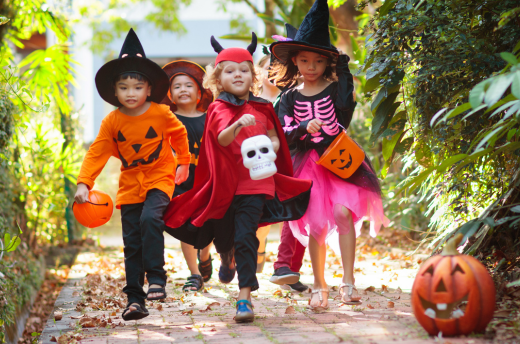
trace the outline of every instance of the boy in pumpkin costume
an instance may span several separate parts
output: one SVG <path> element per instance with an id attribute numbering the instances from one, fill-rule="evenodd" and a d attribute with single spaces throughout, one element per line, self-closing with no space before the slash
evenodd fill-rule
<path id="1" fill-rule="evenodd" d="M 298 180 L 292 177 L 293 173 L 289 150 L 282 129 L 271 103 L 264 99 L 254 96 L 253 92 L 258 90 L 258 83 L 252 57 L 257 45 L 256 37 L 253 33 L 253 41 L 247 49 L 237 48 L 223 49 L 212 36 L 212 46 L 218 54 L 214 65 L 206 68 L 207 74 L 203 86 L 212 90 L 217 99 L 209 106 L 193 188 L 173 199 L 165 214 L 166 231 L 182 241 L 201 249 L 213 242 L 222 259 L 219 275 L 220 282 L 229 283 L 238 272 L 239 290 L 235 322 L 252 322 L 254 318 L 251 301 L 251 292 L 260 288 L 256 277 L 258 240 L 256 234 L 257 227 L 292 219 L 299 219 L 306 211 L 312 184 L 311 180 Z M 253 180 L 248 169 L 244 166 L 241 145 L 244 140 L 257 135 L 265 135 L 267 132 L 276 156 L 275 162 L 278 173 L 260 180 Z"/>
<path id="2" fill-rule="evenodd" d="M 149 300 L 157 300 L 166 298 L 165 286 L 167 278 L 164 268 L 164 227 L 163 214 L 172 197 L 176 184 L 180 184 L 186 180 L 189 173 L 190 155 L 186 129 L 166 105 L 158 104 L 165 96 L 169 88 L 168 76 L 157 64 L 147 58 L 135 32 L 131 29 L 126 38 L 118 59 L 110 61 L 100 68 L 96 76 L 96 86 L 100 95 L 104 100 L 118 108 L 110 113 L 103 119 L 99 133 L 85 156 L 77 182 L 78 188 L 75 198 L 76 202 L 81 203 L 88 201 L 89 190 L 94 186 L 94 182 L 111 156 L 119 158 L 122 164 L 116 203 L 121 212 L 124 247 L 126 282 L 123 292 L 127 294 L 128 304 L 122 315 L 124 320 L 135 320 L 143 318 L 149 314 L 145 306 L 145 297 Z M 148 295 L 143 290 L 145 272 L 149 284 Z M 172 153 L 170 146 L 176 151 L 176 158 Z"/>

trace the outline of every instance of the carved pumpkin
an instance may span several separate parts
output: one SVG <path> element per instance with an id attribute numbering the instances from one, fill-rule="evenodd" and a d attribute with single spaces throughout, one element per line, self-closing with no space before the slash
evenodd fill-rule
<path id="1" fill-rule="evenodd" d="M 359 167 L 363 163 L 365 156 L 364 151 L 358 146 L 356 142 L 349 137 L 344 130 L 343 130 L 330 145 L 317 162 L 317 164 L 321 165 L 340 177 L 345 179 L 350 177 Z"/>
<path id="2" fill-rule="evenodd" d="M 101 226 L 109 221 L 113 212 L 113 202 L 109 195 L 99 190 L 91 190 L 89 193 L 89 201 L 82 204 L 73 203 L 72 207 L 75 217 L 79 223 L 88 228 L 93 228 Z"/>
<path id="3" fill-rule="evenodd" d="M 495 289 L 494 284 L 485 267 L 473 257 L 459 254 L 456 248 L 463 236 L 460 234 L 450 240 L 441 254 L 433 257 L 424 262 L 417 274 L 412 289 L 412 306 L 415 317 L 424 329 L 431 335 L 438 335 L 439 331 L 445 336 L 465 335 L 474 332 L 483 332 L 493 316 L 495 305 Z M 461 303 L 467 301 L 466 308 L 461 307 Z"/>

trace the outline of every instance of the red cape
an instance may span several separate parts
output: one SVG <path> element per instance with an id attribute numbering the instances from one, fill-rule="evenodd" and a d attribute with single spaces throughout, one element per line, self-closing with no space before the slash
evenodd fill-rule
<path id="1" fill-rule="evenodd" d="M 238 181 L 235 158 L 230 148 L 221 146 L 218 142 L 218 135 L 224 128 L 228 127 L 235 116 L 251 112 L 251 108 L 262 113 L 274 124 L 280 143 L 280 148 L 277 153 L 276 165 L 278 172 L 274 177 L 276 194 L 274 199 L 266 201 L 260 226 L 283 221 L 297 220 L 302 217 L 307 209 L 312 181 L 293 178 L 293 168 L 290 154 L 283 130 L 273 108 L 272 104 L 266 100 L 251 95 L 248 102 L 238 100 L 229 93 L 223 93 L 208 108 L 206 123 L 196 171 L 193 189 L 188 191 L 172 200 L 164 215 L 164 220 L 167 227 L 166 231 L 175 237 L 198 248 L 203 248 L 222 232 L 223 225 L 212 220 L 223 219 L 235 195 Z M 217 248 L 219 252 L 225 247 Z"/>

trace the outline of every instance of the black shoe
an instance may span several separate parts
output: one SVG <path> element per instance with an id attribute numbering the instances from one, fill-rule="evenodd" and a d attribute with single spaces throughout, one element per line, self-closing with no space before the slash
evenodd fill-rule
<path id="1" fill-rule="evenodd" d="M 282 289 L 287 290 L 293 291 L 300 292 L 300 293 L 305 291 L 308 290 L 309 287 L 305 285 L 298 281 L 297 283 L 291 284 L 286 284 L 281 287 Z"/>
<path id="2" fill-rule="evenodd" d="M 291 271 L 288 267 L 283 267 L 276 269 L 274 275 L 270 278 L 270 282 L 280 285 L 289 284 L 294 284 L 298 282 L 300 277 L 300 274 L 296 272 Z"/>

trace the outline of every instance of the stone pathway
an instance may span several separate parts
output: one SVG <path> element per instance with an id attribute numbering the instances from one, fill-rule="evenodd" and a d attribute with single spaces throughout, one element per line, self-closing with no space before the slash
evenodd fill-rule
<path id="1" fill-rule="evenodd" d="M 169 279 L 167 288 L 168 298 L 165 303 L 147 302 L 150 316 L 139 321 L 123 322 L 120 307 L 126 304 L 124 296 L 120 292 L 124 282 L 121 249 L 104 252 L 80 254 L 55 305 L 55 311 L 40 338 L 40 343 L 125 343 L 181 343 L 222 344 L 245 343 L 249 344 L 290 343 L 449 343 L 489 343 L 480 337 L 452 338 L 446 339 L 429 337 L 416 321 L 411 311 L 409 291 L 419 264 L 424 257 L 405 257 L 400 250 L 392 250 L 385 254 L 365 248 L 358 256 L 356 267 L 357 287 L 363 295 L 363 303 L 359 306 L 341 305 L 337 299 L 337 287 L 341 281 L 339 259 L 330 252 L 328 257 L 327 281 L 331 287 L 328 310 L 321 313 L 315 313 L 308 308 L 309 293 L 299 294 L 291 293 L 268 281 L 272 271 L 272 262 L 267 262 L 263 273 L 258 275 L 261 287 L 253 296 L 256 318 L 253 324 L 236 324 L 234 320 L 236 295 L 238 294 L 237 279 L 227 286 L 218 282 L 218 271 L 214 272 L 212 280 L 207 284 L 204 292 L 186 295 L 181 292 L 183 281 L 189 275 L 179 249 L 167 249 L 165 255 Z M 302 282 L 312 284 L 312 275 L 307 255 L 303 269 Z M 268 243 L 268 259 L 274 260 L 278 242 Z M 218 270 L 219 260 L 214 259 L 214 267 Z"/>

